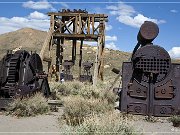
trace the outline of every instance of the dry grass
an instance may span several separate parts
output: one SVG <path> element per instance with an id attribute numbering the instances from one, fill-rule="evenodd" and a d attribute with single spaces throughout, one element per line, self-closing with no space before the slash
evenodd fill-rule
<path id="1" fill-rule="evenodd" d="M 51 91 L 56 92 L 59 99 L 62 97 L 66 97 L 72 95 L 77 96 L 75 95 L 81 96 L 86 99 L 94 98 L 97 99 L 103 99 L 101 100 L 107 99 L 108 102 L 113 104 L 115 101 L 117 97 L 112 91 L 107 91 L 109 84 L 103 85 L 105 83 L 98 83 L 98 85 L 96 89 L 93 88 L 92 85 L 91 85 L 87 83 L 83 83 L 75 81 L 72 82 L 65 82 L 61 84 L 62 83 L 52 82 L 50 83 Z"/>
<path id="2" fill-rule="evenodd" d="M 49 107 L 47 102 L 45 98 L 41 95 L 43 94 L 38 93 L 33 96 L 29 98 L 18 99 L 14 100 L 14 102 L 10 104 L 8 110 L 8 114 L 10 114 L 14 116 L 20 117 L 24 117 L 35 116 L 40 114 L 44 114 L 48 112 L 49 111 Z"/>
<path id="3" fill-rule="evenodd" d="M 65 109 L 64 110 L 64 119 L 65 119 L 67 124 L 70 125 L 78 125 L 80 124 L 88 117 L 95 114 L 100 114 L 114 109 L 113 104 L 109 104 L 107 100 L 96 99 L 92 98 L 90 99 L 86 99 L 80 96 L 69 96 L 69 97 L 65 99 L 64 104 Z"/>
<path id="4" fill-rule="evenodd" d="M 133 128 L 130 123 L 127 122 L 128 118 L 118 112 L 112 111 L 102 114 L 96 114 L 89 117 L 85 119 L 83 123 L 77 126 L 73 127 L 68 127 L 70 128 L 64 127 L 63 132 L 66 134 L 83 134 L 92 135 L 96 135 L 103 134 L 101 135 L 109 134 L 113 134 L 130 135 L 134 135 L 138 133 L 133 129 Z"/>

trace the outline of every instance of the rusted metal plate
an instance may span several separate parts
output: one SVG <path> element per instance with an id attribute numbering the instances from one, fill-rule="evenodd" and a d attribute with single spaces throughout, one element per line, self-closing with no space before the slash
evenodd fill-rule
<path id="1" fill-rule="evenodd" d="M 9 104 L 14 101 L 13 100 L 12 98 L 0 98 L 0 109 L 4 109 L 8 108 Z"/>
<path id="2" fill-rule="evenodd" d="M 149 21 L 145 21 L 140 28 L 137 38 L 139 43 L 140 42 L 141 44 L 145 44 L 153 41 L 157 36 L 159 32 L 159 28 L 158 28 L 157 24 L 154 23 Z"/>
<path id="3" fill-rule="evenodd" d="M 180 101 L 180 82 L 179 84 L 180 78 L 180 64 L 171 63 L 171 59 L 170 56 L 166 50 L 160 46 L 154 45 L 150 42 L 158 35 L 158 30 L 154 24 L 149 22 L 145 22 L 140 30 L 139 36 L 138 43 L 134 50 L 132 55 L 131 62 L 124 62 L 122 68 L 122 89 L 120 94 L 120 107 L 119 107 L 121 111 L 133 114 L 137 114 L 153 116 L 167 116 L 176 114 L 180 114 L 180 109 L 179 105 Z"/>
<path id="4" fill-rule="evenodd" d="M 172 84 L 172 80 L 169 80 L 168 82 L 159 86 L 155 88 L 155 98 L 158 99 L 172 99 L 174 96 L 175 95 L 174 90 L 174 86 Z"/>
<path id="5" fill-rule="evenodd" d="M 145 115 L 147 112 L 147 105 L 142 103 L 131 103 L 127 105 L 127 109 L 128 107 L 127 112 L 133 114 L 138 114 Z"/>
<path id="6" fill-rule="evenodd" d="M 129 88 L 128 93 L 131 97 L 138 98 L 147 98 L 148 87 L 147 89 L 147 87 L 142 85 L 135 80 L 134 79 L 133 83 L 129 83 L 128 87 L 129 85 L 128 90 Z"/>
<path id="7" fill-rule="evenodd" d="M 174 114 L 175 108 L 172 107 L 172 105 L 155 105 L 154 108 L 154 116 L 169 116 Z"/>
<path id="8" fill-rule="evenodd" d="M 92 75 L 80 75 L 79 81 L 80 80 L 82 82 L 92 82 Z"/>
<path id="9" fill-rule="evenodd" d="M 174 74 L 176 78 L 180 78 L 180 65 L 178 66 L 174 69 Z"/>

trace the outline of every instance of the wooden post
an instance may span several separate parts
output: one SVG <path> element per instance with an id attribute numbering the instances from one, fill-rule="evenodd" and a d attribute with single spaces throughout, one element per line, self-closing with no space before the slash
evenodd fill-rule
<path id="1" fill-rule="evenodd" d="M 92 17 L 92 34 L 94 34 L 94 17 Z"/>
<path id="2" fill-rule="evenodd" d="M 98 53 L 99 57 L 99 63 L 98 74 L 98 78 L 100 78 L 103 82 L 103 78 L 104 64 L 104 54 L 105 40 L 105 32 L 104 34 L 105 26 L 105 22 L 106 21 L 102 20 L 100 22 L 100 30 L 99 28 L 100 34 L 100 38 L 99 51 L 99 55 Z"/>
<path id="3" fill-rule="evenodd" d="M 72 49 L 72 60 L 75 65 L 75 52 L 76 44 L 76 40 L 73 40 Z"/>
<path id="4" fill-rule="evenodd" d="M 98 38 L 98 43 L 96 53 L 96 55 L 95 62 L 94 67 L 95 65 L 94 70 L 93 83 L 93 87 L 96 88 L 97 82 L 98 73 L 99 59 L 99 55 L 98 57 L 99 52 L 99 48 L 100 40 L 99 39 L 101 38 Z"/>
<path id="5" fill-rule="evenodd" d="M 83 40 L 81 39 L 80 49 L 79 62 L 79 77 L 80 79 L 81 72 L 82 60 L 82 52 Z"/>
<path id="6" fill-rule="evenodd" d="M 50 42 L 51 39 L 52 41 L 52 34 L 54 30 L 54 15 L 51 15 L 50 28 L 48 32 L 45 40 L 41 50 L 40 53 L 41 60 L 43 61 L 44 58 L 44 54 L 46 49 Z"/>
<path id="7" fill-rule="evenodd" d="M 57 39 L 56 53 L 56 72 L 59 72 L 60 60 L 60 38 Z"/>

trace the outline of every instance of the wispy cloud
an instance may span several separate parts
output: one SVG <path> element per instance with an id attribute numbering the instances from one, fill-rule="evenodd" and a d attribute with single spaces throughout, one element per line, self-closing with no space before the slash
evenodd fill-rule
<path id="1" fill-rule="evenodd" d="M 173 47 L 172 49 L 168 51 L 168 52 L 172 58 L 180 58 L 180 47 Z"/>
<path id="2" fill-rule="evenodd" d="M 48 19 L 48 16 L 44 14 L 37 11 L 35 11 L 31 13 L 30 14 L 28 17 L 28 18 L 33 19 Z"/>
<path id="3" fill-rule="evenodd" d="M 173 9 L 171 10 L 169 11 L 173 13 L 178 13 L 178 10 Z"/>
<path id="4" fill-rule="evenodd" d="M 35 10 L 48 9 L 55 10 L 55 8 L 46 0 L 41 0 L 36 2 L 34 1 L 30 1 L 24 2 L 22 6 L 26 8 L 35 9 Z"/>
<path id="5" fill-rule="evenodd" d="M 106 23 L 105 30 L 108 31 L 109 31 L 113 28 L 112 25 Z"/>
<path id="6" fill-rule="evenodd" d="M 119 49 L 115 43 L 113 42 L 109 42 L 111 43 L 106 43 L 105 46 L 107 48 L 115 50 L 119 50 Z"/>
<path id="7" fill-rule="evenodd" d="M 117 36 L 107 36 L 109 35 L 105 36 L 105 40 L 108 41 L 117 41 Z"/>
<path id="8" fill-rule="evenodd" d="M 0 17 L 0 23 L 1 21 L 0 30 L 1 28 L 0 34 L 17 30 L 21 28 L 28 27 L 40 30 L 47 31 L 49 28 L 49 22 L 50 22 L 48 18 L 47 18 L 45 14 L 35 11 L 36 12 L 31 13 L 26 17 L 11 17 L 13 18 Z"/>
<path id="9" fill-rule="evenodd" d="M 158 24 L 166 23 L 166 21 L 164 20 L 155 19 L 150 17 L 147 17 L 142 14 L 139 13 L 134 9 L 135 8 L 122 2 L 117 5 L 118 6 L 112 5 L 105 7 L 110 10 L 110 14 L 112 15 L 116 15 L 117 16 L 116 19 L 120 22 L 126 25 L 129 25 L 130 26 L 139 28 L 144 22 L 145 21 L 150 21 L 154 22 Z"/>

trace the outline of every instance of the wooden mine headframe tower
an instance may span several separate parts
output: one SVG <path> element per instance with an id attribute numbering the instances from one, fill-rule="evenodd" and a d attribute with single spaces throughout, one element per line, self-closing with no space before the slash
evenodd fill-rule
<path id="1" fill-rule="evenodd" d="M 49 30 L 41 51 L 40 56 L 42 60 L 48 62 L 48 69 L 52 68 L 51 67 L 52 61 L 52 51 L 53 41 L 56 40 L 56 70 L 58 73 L 61 69 L 63 60 L 63 49 L 64 41 L 67 40 L 71 40 L 72 42 L 72 62 L 75 62 L 76 58 L 76 46 L 78 39 L 80 42 L 80 48 L 79 71 L 79 75 L 81 74 L 82 58 L 82 51 L 83 41 L 93 41 L 97 42 L 97 48 L 94 71 L 93 82 L 94 86 L 96 85 L 97 79 L 99 77 L 102 81 L 103 79 L 103 66 L 104 68 L 103 60 L 103 56 L 105 44 L 105 24 L 108 20 L 108 16 L 104 14 L 90 14 L 85 10 L 80 10 L 82 9 L 77 10 L 75 9 L 72 11 L 68 9 L 64 9 L 60 12 L 50 12 L 49 11 L 48 16 L 50 16 L 50 28 Z M 45 51 L 48 50 L 49 54 L 48 58 L 45 55 Z M 50 75 L 50 69 L 48 72 L 49 72 Z"/>

